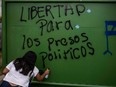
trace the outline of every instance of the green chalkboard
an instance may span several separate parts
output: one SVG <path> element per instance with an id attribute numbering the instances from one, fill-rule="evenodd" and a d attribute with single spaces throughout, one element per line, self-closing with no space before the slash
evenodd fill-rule
<path id="1" fill-rule="evenodd" d="M 35 51 L 38 57 L 36 64 L 39 69 L 43 69 L 50 68 L 51 72 L 49 78 L 44 81 L 43 84 L 49 84 L 77 86 L 79 85 L 86 86 L 116 86 L 116 2 L 97 2 L 71 1 L 73 0 L 67 1 L 38 1 L 22 1 L 4 0 L 3 3 L 3 65 L 5 65 L 15 58 L 20 57 L 29 50 Z"/>

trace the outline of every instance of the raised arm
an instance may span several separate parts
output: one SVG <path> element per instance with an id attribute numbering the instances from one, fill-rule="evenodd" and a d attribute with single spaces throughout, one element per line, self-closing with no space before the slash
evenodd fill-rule
<path id="1" fill-rule="evenodd" d="M 5 68 L 4 68 L 2 72 L 2 74 L 6 75 L 9 71 L 9 69 Z"/>
<path id="2" fill-rule="evenodd" d="M 50 72 L 49 68 L 48 70 L 47 68 L 41 76 L 39 72 L 36 76 L 36 79 L 40 81 L 41 81 L 45 78 L 46 74 L 47 76 Z"/>

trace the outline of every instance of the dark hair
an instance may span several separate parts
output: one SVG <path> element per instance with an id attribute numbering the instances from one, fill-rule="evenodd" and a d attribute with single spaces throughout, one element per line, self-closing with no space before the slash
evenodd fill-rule
<path id="1" fill-rule="evenodd" d="M 16 58 L 18 59 L 14 60 L 14 64 L 16 71 L 20 71 L 20 73 L 22 73 L 24 75 L 28 75 L 30 72 L 30 76 L 33 71 L 35 64 L 37 56 L 35 53 L 36 52 L 30 51 L 29 51 L 26 53 L 25 54 L 22 58 Z"/>

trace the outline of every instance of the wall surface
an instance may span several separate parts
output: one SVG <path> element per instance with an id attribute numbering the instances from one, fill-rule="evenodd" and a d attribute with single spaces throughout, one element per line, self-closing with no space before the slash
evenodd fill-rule
<path id="1" fill-rule="evenodd" d="M 0 23 L 0 51 L 2 48 L 2 23 Z"/>
<path id="2" fill-rule="evenodd" d="M 72 1 L 36 1 L 38 0 L 32 1 L 28 1 L 26 0 L 24 1 L 6 0 L 2 3 L 4 8 L 3 11 L 3 39 L 3 64 L 6 65 L 12 60 L 18 57 L 22 57 L 24 53 L 30 50 L 35 51 L 38 57 L 36 64 L 37 68 L 45 70 L 45 69 L 50 67 L 51 73 L 48 79 L 45 79 L 43 83 L 38 84 L 45 87 L 58 86 L 116 86 L 115 77 L 116 79 L 116 45 L 115 47 L 116 41 L 116 10 L 115 12 L 116 5 L 115 1 L 111 2 L 105 1 L 77 1 L 76 0 Z M 32 84 L 37 86 L 38 82 L 35 80 L 33 81 L 37 84 Z"/>

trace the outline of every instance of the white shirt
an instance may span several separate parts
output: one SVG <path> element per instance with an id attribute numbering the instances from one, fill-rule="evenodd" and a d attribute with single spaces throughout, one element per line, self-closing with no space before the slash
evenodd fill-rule
<path id="1" fill-rule="evenodd" d="M 7 81 L 13 83 L 17 85 L 19 85 L 23 87 L 28 87 L 30 78 L 29 75 L 26 76 L 15 70 L 15 65 L 14 67 L 13 61 L 9 63 L 6 67 L 9 71 L 6 75 L 4 79 L 2 80 Z M 35 65 L 33 72 L 34 78 L 38 73 L 39 71 Z"/>

